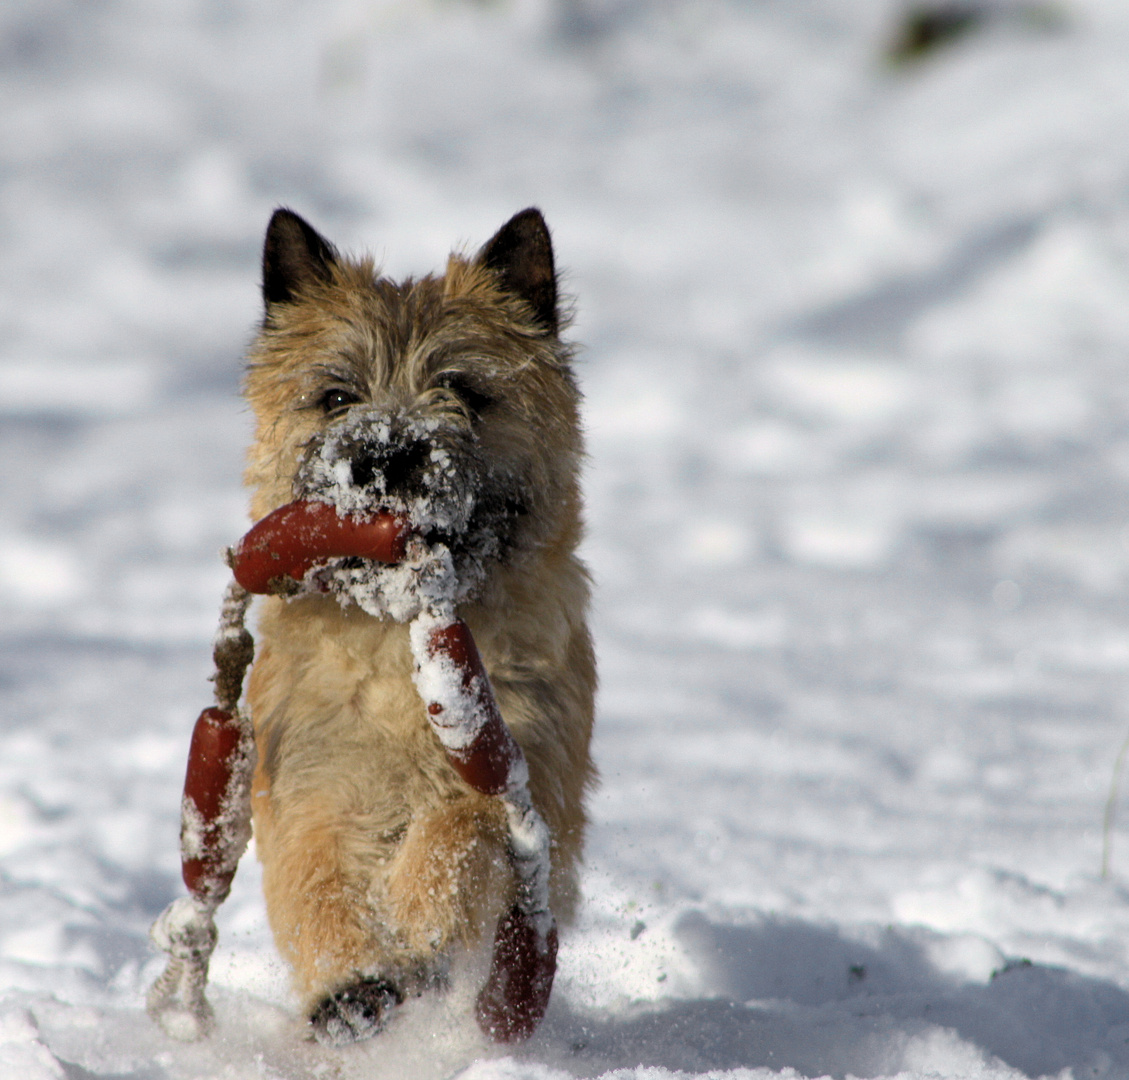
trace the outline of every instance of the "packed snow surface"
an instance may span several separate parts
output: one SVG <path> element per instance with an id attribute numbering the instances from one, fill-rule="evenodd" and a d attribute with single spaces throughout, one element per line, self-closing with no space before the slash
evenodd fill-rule
<path id="1" fill-rule="evenodd" d="M 0 1077 L 24 1080 L 383 1077 L 519 1080 L 707 1078 L 1129 1076 L 1129 808 L 1118 798 L 1104 851 L 1102 817 L 1129 721 L 1129 12 L 1120 0 L 995 5 L 1002 14 L 913 65 L 886 63 L 899 0 L 276 0 L 9 0 L 0 9 L 0 383 L 2 647 L 0 753 Z M 344 247 L 370 247 L 393 276 L 441 269 L 452 241 L 472 249 L 528 204 L 545 211 L 575 305 L 589 440 L 587 557 L 597 582 L 595 624 L 602 678 L 584 907 L 562 942 L 557 983 L 544 1026 L 523 1046 L 491 1046 L 472 1021 L 475 975 L 456 977 L 450 994 L 409 1001 L 376 1040 L 340 1050 L 307 1043 L 267 928 L 254 858 L 246 855 L 219 922 L 211 985 L 217 1033 L 188 1047 L 171 1041 L 143 1014 L 144 991 L 164 964 L 147 940 L 148 925 L 179 894 L 179 797 L 192 721 L 210 698 L 210 637 L 228 573 L 219 554 L 248 527 L 239 476 L 250 425 L 238 395 L 240 355 L 258 315 L 258 256 L 264 226 L 277 204 L 290 205 Z"/>

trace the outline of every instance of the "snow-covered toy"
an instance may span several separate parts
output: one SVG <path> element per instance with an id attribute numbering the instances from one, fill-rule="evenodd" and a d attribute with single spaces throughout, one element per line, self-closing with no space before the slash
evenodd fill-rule
<path id="1" fill-rule="evenodd" d="M 250 787 L 256 753 L 250 721 L 239 706 L 245 672 L 253 656 L 253 640 L 243 624 L 252 593 L 290 594 L 318 586 L 317 567 L 329 560 L 348 556 L 395 564 L 411 552 L 418 563 L 427 563 L 428 546 L 411 534 L 405 518 L 385 511 L 361 517 L 342 514 L 330 503 L 300 499 L 277 509 L 253 526 L 229 556 L 235 579 L 226 592 L 214 649 L 216 705 L 201 712 L 192 736 L 182 806 L 181 837 L 182 876 L 190 894 L 171 903 L 151 928 L 152 940 L 170 956 L 167 967 L 148 992 L 148 1011 L 170 1036 L 187 1041 L 209 1032 L 214 1017 L 204 994 L 210 957 L 217 940 L 213 914 L 226 897 L 251 833 Z M 410 620 L 410 641 L 416 668 L 414 679 L 431 726 L 456 772 L 476 791 L 502 799 L 506 811 L 509 855 L 517 882 L 516 900 L 498 921 L 489 976 L 477 999 L 476 1018 L 485 1034 L 504 1042 L 529 1036 L 545 1014 L 555 972 L 558 931 L 549 904 L 549 830 L 530 800 L 526 759 L 503 720 L 469 627 L 455 612 L 453 576 L 442 567 L 424 576 L 432 585 Z"/>
<path id="2" fill-rule="evenodd" d="M 173 900 L 150 929 L 151 939 L 170 956 L 166 969 L 150 989 L 146 1003 L 149 1014 L 173 1037 L 190 1042 L 209 1032 L 213 1014 L 204 994 L 210 957 L 218 938 L 212 915 L 228 894 L 238 863 L 251 836 L 250 784 L 256 755 L 250 721 L 239 707 L 245 671 L 253 656 L 253 640 L 243 624 L 251 594 L 234 581 L 226 592 L 213 651 L 216 706 L 202 710 L 191 739 L 181 812 L 181 874 L 190 895 Z"/>

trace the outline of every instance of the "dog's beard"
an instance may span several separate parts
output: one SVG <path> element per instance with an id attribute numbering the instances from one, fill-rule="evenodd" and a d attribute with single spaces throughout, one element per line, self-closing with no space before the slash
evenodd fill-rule
<path id="1" fill-rule="evenodd" d="M 356 407 L 310 442 L 294 481 L 295 498 L 329 503 L 342 515 L 364 517 L 386 511 L 402 515 L 408 522 L 410 537 L 406 558 L 393 566 L 358 558 L 335 558 L 309 572 L 302 591 L 331 592 L 344 604 L 352 602 L 371 615 L 407 621 L 428 605 L 472 598 L 485 579 L 490 563 L 499 559 L 510 542 L 520 503 L 485 465 L 472 432 L 438 418 Z"/>

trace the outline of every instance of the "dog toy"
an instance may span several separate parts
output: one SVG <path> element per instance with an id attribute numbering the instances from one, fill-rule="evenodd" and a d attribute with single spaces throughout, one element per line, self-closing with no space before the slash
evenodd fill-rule
<path id="1" fill-rule="evenodd" d="M 150 936 L 170 957 L 166 969 L 148 992 L 147 1011 L 169 1035 L 189 1042 L 209 1033 L 214 1017 L 204 994 L 210 957 L 217 940 L 213 914 L 227 896 L 236 868 L 250 837 L 250 786 L 255 754 L 251 723 L 239 707 L 244 675 L 253 655 L 253 640 L 243 624 L 252 593 L 295 594 L 315 567 L 333 558 L 358 557 L 392 564 L 404 558 L 412 537 L 405 517 L 384 511 L 362 518 L 341 515 L 332 504 L 300 499 L 277 509 L 254 525 L 228 556 L 235 577 L 225 596 L 214 649 L 216 706 L 202 711 L 192 735 L 182 808 L 181 843 L 182 875 L 190 895 L 175 900 L 155 922 Z M 527 766 L 522 750 L 504 723 L 469 626 L 456 615 L 452 598 L 438 594 L 423 601 L 409 624 L 416 685 L 431 725 L 455 771 L 476 791 L 502 799 L 508 824 L 508 851 L 517 882 L 516 899 L 498 922 L 488 978 L 476 1001 L 476 1018 L 482 1031 L 497 1041 L 506 1042 L 530 1036 L 546 1011 L 554 977 L 558 937 L 548 898 L 550 835 L 529 796 Z"/>
<path id="2" fill-rule="evenodd" d="M 255 524 L 234 550 L 231 561 L 236 581 L 251 594 L 294 590 L 312 566 L 331 557 L 357 556 L 389 563 L 399 562 L 405 555 L 406 525 L 403 517 L 389 513 L 379 513 L 363 519 L 340 515 L 332 504 L 310 500 L 299 500 L 280 507 Z"/>
<path id="3" fill-rule="evenodd" d="M 192 734 L 181 811 L 180 845 L 183 880 L 190 894 L 173 901 L 151 927 L 150 938 L 170 956 L 166 969 L 151 987 L 147 999 L 147 1011 L 172 1037 L 189 1042 L 209 1033 L 214 1017 L 204 994 L 209 960 L 218 938 L 212 915 L 228 894 L 240 858 L 251 836 L 250 786 L 256 756 L 251 723 L 239 707 L 245 671 L 253 656 L 253 640 L 243 624 L 251 594 L 235 581 L 226 590 L 213 652 L 216 706 L 202 710 Z"/>
<path id="4" fill-rule="evenodd" d="M 441 605 L 436 609 L 423 611 L 411 622 L 410 635 L 416 665 L 415 684 L 426 706 L 429 719 L 454 768 L 467 783 L 481 793 L 501 797 L 506 810 L 508 829 L 508 852 L 517 880 L 517 898 L 500 920 L 495 935 L 490 975 L 476 1002 L 476 1016 L 481 1029 L 497 1041 L 506 1042 L 530 1036 L 544 1015 L 552 988 L 558 942 L 555 922 L 549 906 L 550 836 L 546 824 L 531 803 L 528 786 L 528 768 L 521 749 L 502 718 L 469 626 L 454 614 L 452 605 Z"/>

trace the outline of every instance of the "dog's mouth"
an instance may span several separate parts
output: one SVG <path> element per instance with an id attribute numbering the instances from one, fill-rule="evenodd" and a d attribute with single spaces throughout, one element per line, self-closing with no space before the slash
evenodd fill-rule
<path id="1" fill-rule="evenodd" d="M 473 596 L 486 575 L 488 566 L 500 559 L 513 544 L 517 523 L 527 514 L 528 502 L 517 484 L 486 468 L 474 434 L 436 419 L 370 409 L 352 409 L 349 415 L 322 432 L 308 445 L 294 482 L 294 498 L 331 504 L 341 516 L 363 518 L 390 512 L 406 520 L 409 531 L 418 541 L 417 557 L 392 568 L 353 555 L 334 559 L 318 573 L 318 587 L 354 601 L 368 611 L 403 613 L 405 597 L 415 596 L 425 562 L 434 569 L 437 560 L 448 566 L 457 584 L 458 598 Z"/>

